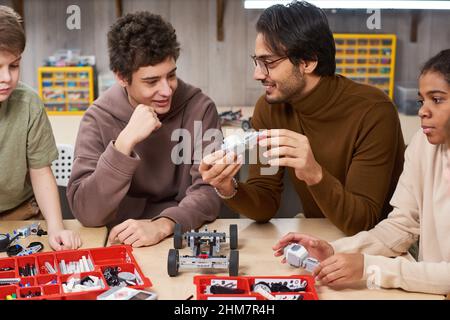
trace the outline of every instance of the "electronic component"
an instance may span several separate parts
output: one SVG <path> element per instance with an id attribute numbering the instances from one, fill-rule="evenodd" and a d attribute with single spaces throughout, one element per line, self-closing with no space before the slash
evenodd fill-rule
<path id="1" fill-rule="evenodd" d="M 301 245 L 294 243 L 287 245 L 284 249 L 284 254 L 287 262 L 291 265 L 295 267 L 301 267 L 305 269 L 310 272 L 311 272 L 316 268 L 319 263 L 317 259 L 310 257 L 306 249 Z"/>
<path id="2" fill-rule="evenodd" d="M 115 287 L 97 296 L 97 300 L 156 300 L 157 296 L 155 293 L 147 291 L 139 290 L 127 287 Z"/>
<path id="3" fill-rule="evenodd" d="M 263 291 L 271 293 L 272 292 L 271 288 L 268 284 L 264 282 L 262 282 L 255 284 L 253 287 L 253 291 L 258 292 Z"/>
<path id="4" fill-rule="evenodd" d="M 128 272 L 119 272 L 118 275 L 119 279 L 123 281 L 134 281 L 136 280 L 136 276 L 132 273 Z"/>
<path id="5" fill-rule="evenodd" d="M 130 272 L 121 272 L 120 267 L 114 266 L 116 267 L 106 267 L 103 272 L 104 277 L 108 285 L 112 287 L 134 286 L 142 284 L 142 279 L 136 269 L 134 273 Z"/>
<path id="6" fill-rule="evenodd" d="M 134 286 L 136 285 L 136 275 L 132 273 L 128 272 L 122 272 L 118 273 L 118 279 L 126 283 L 127 285 Z"/>
<path id="7" fill-rule="evenodd" d="M 261 288 L 269 292 L 296 292 L 305 291 L 307 287 L 307 281 L 298 279 L 272 279 L 268 278 L 260 279 L 256 278 L 255 283 L 253 287 L 253 291 L 257 288 Z"/>
<path id="8" fill-rule="evenodd" d="M 81 279 L 76 276 L 71 276 L 66 283 L 62 284 L 63 291 L 66 293 L 75 292 L 102 290 L 105 286 L 102 280 L 95 276 L 91 275 L 85 277 Z"/>
<path id="9" fill-rule="evenodd" d="M 28 249 L 23 249 L 21 252 L 17 253 L 17 256 L 24 256 L 36 253 L 42 250 L 43 250 L 44 246 L 42 243 L 38 242 L 33 242 L 26 248 Z"/>
<path id="10" fill-rule="evenodd" d="M 210 285 L 212 286 L 207 286 L 205 292 L 207 294 L 241 294 L 245 293 L 245 290 L 241 289 L 218 285 Z"/>
<path id="11" fill-rule="evenodd" d="M 13 234 L 14 238 L 20 237 L 21 238 L 26 238 L 31 235 L 35 235 L 39 236 L 47 234 L 44 230 L 41 229 L 40 225 L 41 224 L 37 222 L 27 226 L 19 228 L 13 231 Z M 12 243 L 12 238 L 11 241 Z"/>
<path id="12" fill-rule="evenodd" d="M 276 297 L 271 294 L 269 290 L 268 292 L 266 288 L 262 286 L 258 286 L 256 285 L 253 291 L 260 294 L 265 298 L 269 300 L 276 300 Z"/>
<path id="13" fill-rule="evenodd" d="M 249 150 L 258 144 L 258 139 L 261 133 L 254 131 L 251 132 L 246 132 L 243 136 L 237 135 L 231 135 L 224 139 L 221 149 L 227 152 L 231 152 L 232 151 L 239 155 L 245 152 L 245 150 Z"/>
<path id="14" fill-rule="evenodd" d="M 307 281 L 298 279 L 267 279 L 261 280 L 255 279 L 255 283 L 253 286 L 253 292 L 258 293 L 268 300 L 303 300 L 303 294 L 294 294 L 296 295 L 288 294 L 279 294 L 286 292 L 302 292 L 306 291 L 307 285 Z"/>
<path id="15" fill-rule="evenodd" d="M 40 229 L 40 223 L 34 223 L 29 226 L 30 234 L 33 235 L 37 235 L 37 234 Z"/>
<path id="16" fill-rule="evenodd" d="M 20 238 L 24 238 L 28 237 L 31 233 L 30 234 L 30 230 L 29 226 L 25 227 L 19 228 L 13 231 L 14 235 L 18 234 Z"/>

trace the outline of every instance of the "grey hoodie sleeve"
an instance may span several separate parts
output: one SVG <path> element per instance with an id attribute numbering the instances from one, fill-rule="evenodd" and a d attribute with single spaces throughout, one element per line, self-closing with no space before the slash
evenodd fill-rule
<path id="1" fill-rule="evenodd" d="M 194 163 L 191 167 L 189 171 L 193 183 L 186 189 L 186 194 L 176 207 L 171 207 L 164 210 L 157 216 L 154 219 L 165 217 L 170 219 L 182 225 L 183 231 L 188 231 L 199 227 L 205 223 L 215 220 L 218 216 L 221 205 L 220 199 L 210 185 L 204 182 L 198 170 L 199 165 L 195 163 L 195 159 L 191 159 Z M 209 129 L 220 129 L 220 122 L 215 105 L 211 102 L 207 108 L 202 121 L 202 136 L 205 136 L 205 132 Z M 216 140 L 212 142 L 202 141 L 203 153 L 209 145 L 213 143 L 216 148 L 220 145 L 222 138 L 220 141 Z"/>
<path id="2" fill-rule="evenodd" d="M 138 155 L 127 156 L 118 151 L 114 146 L 111 140 L 105 149 L 98 126 L 94 117 L 90 112 L 87 111 L 81 122 L 75 150 L 74 161 L 72 171 L 67 190 L 67 196 L 70 207 L 74 215 L 84 226 L 91 227 L 104 226 L 114 221 L 119 205 L 127 193 L 130 186 L 132 177 L 140 162 Z"/>

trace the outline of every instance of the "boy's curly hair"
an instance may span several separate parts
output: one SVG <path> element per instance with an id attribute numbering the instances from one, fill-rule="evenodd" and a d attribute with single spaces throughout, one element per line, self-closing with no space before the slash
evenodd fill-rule
<path id="1" fill-rule="evenodd" d="M 171 57 L 177 60 L 180 50 L 180 46 L 177 40 L 175 30 L 170 23 L 164 21 L 160 15 L 151 14 L 150 12 L 145 11 L 126 15 L 118 20 L 112 25 L 108 34 L 108 47 L 110 62 L 110 67 L 113 72 L 117 73 L 131 84 L 132 74 L 141 67 L 148 66 L 153 66 Z"/>

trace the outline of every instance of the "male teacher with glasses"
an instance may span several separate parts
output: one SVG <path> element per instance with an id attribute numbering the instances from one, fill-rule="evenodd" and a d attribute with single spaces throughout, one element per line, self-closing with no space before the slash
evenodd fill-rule
<path id="1" fill-rule="evenodd" d="M 234 177 L 240 167 L 239 161 L 235 164 L 226 164 L 224 152 L 219 151 L 205 157 L 199 169 L 204 181 L 210 183 L 228 206 L 241 214 L 260 222 L 267 222 L 277 213 L 283 188 L 283 176 L 286 169 L 301 200 L 305 217 L 327 218 L 348 236 L 373 227 L 391 211 L 389 202 L 401 173 L 403 164 L 404 143 L 397 110 L 387 95 L 375 87 L 355 82 L 335 73 L 335 43 L 325 13 L 320 9 L 306 2 L 294 2 L 286 6 L 275 5 L 265 10 L 256 24 L 257 34 L 253 59 L 255 65 L 254 79 L 262 82 L 266 93 L 257 101 L 252 119 L 252 126 L 257 130 L 267 130 L 258 145 L 267 149 L 264 156 L 268 158 L 265 162 L 277 169 L 271 174 L 264 173 L 262 161 L 249 166 L 249 178 L 245 183 L 237 182 Z"/>

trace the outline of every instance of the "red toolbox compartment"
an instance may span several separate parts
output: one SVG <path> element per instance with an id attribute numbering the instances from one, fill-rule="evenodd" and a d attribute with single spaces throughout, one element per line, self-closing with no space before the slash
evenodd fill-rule
<path id="1" fill-rule="evenodd" d="M 49 272 L 46 266 L 46 263 L 50 265 L 54 270 L 54 271 L 58 272 L 58 268 L 56 264 L 55 263 L 55 254 L 53 253 L 42 253 L 36 257 L 37 259 L 37 266 L 39 274 L 49 274 Z"/>
<path id="2" fill-rule="evenodd" d="M 14 285 L 7 285 L 5 286 L 0 286 L 0 300 L 6 300 L 7 298 L 7 296 L 18 295 L 18 287 Z"/>
<path id="3" fill-rule="evenodd" d="M 308 275 L 294 275 L 292 276 L 245 276 L 239 277 L 217 276 L 194 276 L 194 283 L 196 287 L 197 300 L 224 299 L 246 300 L 250 299 L 255 300 L 266 300 L 266 298 L 259 293 L 253 291 L 255 284 L 270 291 L 270 294 L 277 300 L 319 300 L 315 288 L 315 282 L 313 277 Z M 233 289 L 243 290 L 245 292 L 233 293 L 212 293 L 207 291 L 208 287 L 210 292 L 213 284 Z"/>
<path id="4" fill-rule="evenodd" d="M 15 269 L 15 259 L 11 258 L 5 258 L 0 260 L 0 275 L 4 272 L 14 271 Z"/>
<path id="5" fill-rule="evenodd" d="M 60 295 L 62 293 L 61 290 L 61 286 L 57 284 L 53 285 L 46 285 L 42 287 L 43 291 L 43 295 L 46 296 Z"/>
<path id="6" fill-rule="evenodd" d="M 129 250 L 124 246 L 110 246 L 112 247 L 92 249 L 90 252 L 93 259 L 93 263 L 100 265 L 110 265 L 126 263 L 132 263 L 136 264 L 135 258 L 131 255 Z"/>
<path id="7" fill-rule="evenodd" d="M 236 299 L 251 299 L 256 300 L 258 296 L 250 294 L 250 290 L 249 283 L 244 277 L 226 277 L 204 276 L 194 276 L 194 282 L 197 287 L 197 300 L 224 299 L 231 297 L 233 297 Z M 207 290 L 211 290 L 212 286 L 222 286 L 229 289 L 233 289 L 243 291 L 242 293 L 229 294 L 225 293 L 208 293 Z"/>
<path id="8" fill-rule="evenodd" d="M 136 277 L 135 285 L 129 282 L 128 286 L 137 289 L 144 289 L 152 286 L 151 280 L 144 276 L 132 253 L 132 247 L 124 245 L 102 248 L 98 248 L 39 253 L 27 256 L 4 258 L 0 259 L 0 284 L 0 300 L 10 299 L 27 300 L 42 300 L 46 299 L 79 300 L 95 299 L 98 295 L 111 288 L 102 273 L 109 267 L 117 268 L 120 272 L 133 273 Z M 98 280 L 100 289 L 80 289 L 85 291 L 67 291 L 67 286 L 71 279 L 89 279 L 88 276 L 95 276 Z M 14 283 L 8 283 L 9 279 L 18 279 L 21 281 Z M 66 270 L 62 272 L 62 261 Z M 48 265 L 52 266 L 50 271 Z"/>

